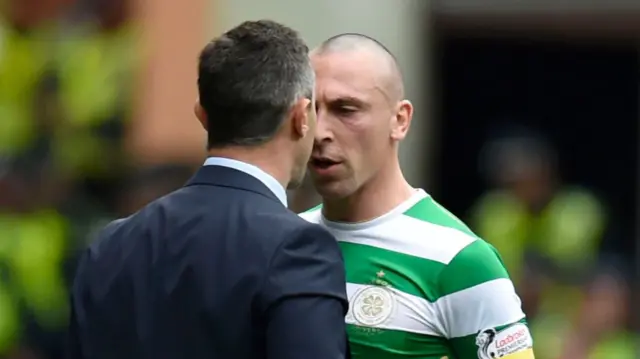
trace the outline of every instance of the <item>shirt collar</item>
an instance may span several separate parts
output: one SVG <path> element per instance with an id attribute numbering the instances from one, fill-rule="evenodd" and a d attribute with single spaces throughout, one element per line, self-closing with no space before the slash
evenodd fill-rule
<path id="1" fill-rule="evenodd" d="M 257 179 L 261 182 L 282 202 L 285 207 L 288 207 L 286 189 L 273 177 L 258 167 L 244 162 L 232 159 L 219 157 L 208 157 L 204 163 L 204 166 L 219 166 L 231 168 L 245 173 Z"/>

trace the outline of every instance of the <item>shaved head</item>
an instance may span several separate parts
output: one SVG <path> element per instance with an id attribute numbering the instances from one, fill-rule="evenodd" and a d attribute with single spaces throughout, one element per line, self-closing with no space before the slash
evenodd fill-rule
<path id="1" fill-rule="evenodd" d="M 322 55 L 340 52 L 349 52 L 362 51 L 369 55 L 374 59 L 379 62 L 380 74 L 385 88 L 383 88 L 392 101 L 398 101 L 404 99 L 404 86 L 403 77 L 399 65 L 395 56 L 389 51 L 387 47 L 377 40 L 365 35 L 356 33 L 346 33 L 334 36 L 326 40 L 318 47 L 312 51 L 312 55 Z"/>

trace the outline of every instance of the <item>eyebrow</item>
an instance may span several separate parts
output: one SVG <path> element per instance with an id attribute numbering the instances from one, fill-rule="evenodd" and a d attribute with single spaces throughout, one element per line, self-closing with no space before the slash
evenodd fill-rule
<path id="1" fill-rule="evenodd" d="M 328 101 L 331 104 L 355 105 L 363 107 L 369 106 L 366 102 L 361 99 L 351 96 L 340 96 L 342 97 L 337 97 Z"/>

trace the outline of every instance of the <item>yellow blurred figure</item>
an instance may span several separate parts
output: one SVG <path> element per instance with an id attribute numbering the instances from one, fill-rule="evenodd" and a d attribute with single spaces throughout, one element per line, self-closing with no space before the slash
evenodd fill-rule
<path id="1" fill-rule="evenodd" d="M 95 1 L 94 16 L 87 19 L 64 33 L 65 39 L 57 52 L 56 65 L 59 84 L 59 99 L 62 122 L 56 131 L 54 141 L 54 151 L 56 159 L 62 170 L 68 173 L 87 175 L 93 177 L 108 177 L 114 174 L 122 165 L 124 154 L 120 152 L 121 144 L 128 121 L 131 116 L 135 79 L 139 69 L 139 46 L 137 29 L 130 15 L 130 1 L 120 0 L 104 1 Z M 109 152 L 110 156 L 104 156 L 105 151 Z"/>
<path id="2" fill-rule="evenodd" d="M 596 267 L 600 247 L 607 225 L 607 212 L 597 197 L 584 188 L 562 184 L 557 172 L 557 165 L 554 150 L 543 139 L 528 135 L 505 138 L 492 143 L 486 149 L 486 163 L 496 188 L 481 197 L 473 209 L 472 217 L 473 229 L 497 248 L 511 274 L 523 302 L 526 312 L 531 315 L 530 323 L 533 335 L 536 339 L 536 352 L 540 358 L 558 358 L 564 350 L 566 340 L 574 330 L 574 325 L 585 313 L 581 310 L 588 294 L 584 289 L 591 271 Z M 597 341 L 590 346 L 595 348 L 600 343 L 612 351 L 613 346 L 620 345 L 623 341 Z M 613 337 L 620 328 L 611 326 L 610 330 Z M 623 353 L 627 348 L 618 346 L 617 351 Z M 605 291 L 605 295 L 615 295 Z"/>

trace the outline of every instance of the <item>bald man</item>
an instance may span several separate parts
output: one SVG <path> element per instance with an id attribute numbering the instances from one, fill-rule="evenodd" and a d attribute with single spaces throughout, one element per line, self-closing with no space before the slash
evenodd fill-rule
<path id="1" fill-rule="evenodd" d="M 398 146 L 408 133 L 413 113 L 412 103 L 405 99 L 402 76 L 394 56 L 377 41 L 360 34 L 344 34 L 329 39 L 311 53 L 317 80 L 318 124 L 313 153 L 309 166 L 314 184 L 323 199 L 323 204 L 300 215 L 308 221 L 321 224 L 338 238 L 346 264 L 347 286 L 350 308 L 346 318 L 353 358 L 382 359 L 409 357 L 427 359 L 485 359 L 494 358 L 533 359 L 532 341 L 519 298 L 496 250 L 477 236 L 462 222 L 439 204 L 422 189 L 412 187 L 403 176 L 398 159 Z"/>

